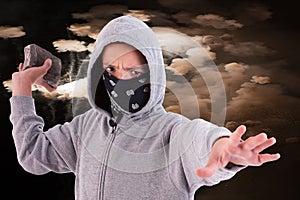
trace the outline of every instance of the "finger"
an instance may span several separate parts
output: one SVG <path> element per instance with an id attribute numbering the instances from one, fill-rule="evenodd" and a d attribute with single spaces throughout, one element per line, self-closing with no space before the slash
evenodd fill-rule
<path id="1" fill-rule="evenodd" d="M 23 63 L 20 63 L 18 68 L 20 72 L 21 71 L 23 70 Z"/>
<path id="2" fill-rule="evenodd" d="M 45 79 L 40 79 L 35 83 L 37 84 L 44 87 L 48 92 L 52 92 L 56 90 L 56 87 L 53 87 L 49 85 Z"/>
<path id="3" fill-rule="evenodd" d="M 244 125 L 240 125 L 232 134 L 230 137 L 232 142 L 235 143 L 240 143 L 242 137 L 246 131 L 246 126 Z"/>
<path id="4" fill-rule="evenodd" d="M 218 167 L 218 163 L 217 161 L 212 159 L 211 157 L 205 167 L 197 169 L 196 172 L 196 173 L 199 177 L 206 178 L 210 177 L 222 166 Z"/>
<path id="5" fill-rule="evenodd" d="M 52 60 L 51 59 L 47 59 L 43 62 L 45 63 L 40 67 L 34 69 L 39 70 L 36 72 L 40 75 L 38 76 L 44 76 L 48 71 L 51 67 L 52 63 Z"/>
<path id="6" fill-rule="evenodd" d="M 218 169 L 207 167 L 203 167 L 205 168 L 200 168 L 196 170 L 197 177 L 198 176 L 202 178 L 207 178 L 212 176 L 217 170 Z"/>
<path id="7" fill-rule="evenodd" d="M 49 69 L 50 68 L 52 64 L 52 60 L 48 58 L 48 59 L 45 60 L 43 66 L 44 68 Z"/>
<path id="8" fill-rule="evenodd" d="M 268 139 L 260 145 L 253 149 L 254 154 L 255 153 L 259 153 L 271 146 L 276 143 L 276 139 L 273 137 Z"/>
<path id="9" fill-rule="evenodd" d="M 55 88 L 51 86 L 48 84 L 43 84 L 43 86 L 48 92 L 52 92 L 56 90 L 56 86 Z"/>
<path id="10" fill-rule="evenodd" d="M 268 140 L 267 135 L 265 133 L 261 133 L 257 135 L 256 136 L 250 137 L 245 140 L 242 145 L 242 148 L 246 150 L 251 150 L 257 147 L 258 146 L 259 146 Z"/>
<path id="11" fill-rule="evenodd" d="M 276 154 L 262 154 L 258 155 L 258 160 L 259 160 L 257 165 L 259 165 L 263 164 L 267 162 L 270 162 L 278 160 L 280 158 L 280 154 L 278 153 Z"/>

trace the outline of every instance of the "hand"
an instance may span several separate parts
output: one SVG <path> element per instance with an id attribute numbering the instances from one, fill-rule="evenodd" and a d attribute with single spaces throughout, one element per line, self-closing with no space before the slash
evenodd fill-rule
<path id="1" fill-rule="evenodd" d="M 196 172 L 199 177 L 206 178 L 212 176 L 217 170 L 226 166 L 230 162 L 237 165 L 250 166 L 259 166 L 267 162 L 278 160 L 280 158 L 280 154 L 268 154 L 266 153 L 262 154 L 259 153 L 276 143 L 275 138 L 267 138 L 267 135 L 265 133 L 261 133 L 255 136 L 249 138 L 244 141 L 241 141 L 242 136 L 246 131 L 246 127 L 243 125 L 241 125 L 232 133 L 230 137 L 226 138 L 219 138 L 214 145 L 210 154 L 208 162 L 205 167 L 198 169 Z"/>
<path id="2" fill-rule="evenodd" d="M 43 65 L 38 67 L 32 67 L 27 69 L 23 71 L 23 63 L 19 63 L 19 71 L 12 74 L 12 90 L 13 96 L 18 95 L 32 96 L 31 95 L 31 87 L 34 83 L 35 85 L 44 87 L 47 91 L 51 92 L 55 90 L 57 88 L 52 88 L 43 78 L 43 77 L 47 72 L 50 68 L 52 63 L 51 59 L 46 59 Z"/>

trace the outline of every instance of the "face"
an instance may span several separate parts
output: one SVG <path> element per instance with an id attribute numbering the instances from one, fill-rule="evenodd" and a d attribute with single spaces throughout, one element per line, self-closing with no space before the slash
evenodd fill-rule
<path id="1" fill-rule="evenodd" d="M 139 76 L 142 74 L 147 73 L 149 69 L 148 68 L 147 62 L 145 58 L 138 50 L 131 46 L 124 43 L 114 43 L 107 46 L 106 46 L 102 54 L 103 66 L 106 71 L 114 76 L 119 79 L 131 79 Z"/>

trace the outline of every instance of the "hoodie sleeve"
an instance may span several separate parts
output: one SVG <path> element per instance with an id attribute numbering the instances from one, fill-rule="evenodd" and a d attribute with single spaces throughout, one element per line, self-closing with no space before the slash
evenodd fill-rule
<path id="1" fill-rule="evenodd" d="M 50 171 L 60 173 L 73 172 L 75 171 L 77 152 L 77 144 L 78 140 L 76 132 L 77 132 L 77 126 L 80 121 L 80 116 L 74 118 L 73 120 L 62 125 L 57 125 L 46 131 L 43 130 L 44 122 L 42 118 L 36 114 L 34 100 L 32 97 L 24 96 L 12 96 L 10 100 L 11 109 L 10 120 L 13 126 L 12 132 L 19 164 L 27 171 L 34 174 L 44 174 Z"/>
<path id="2" fill-rule="evenodd" d="M 170 156 L 174 159 L 177 154 L 178 159 L 171 165 L 170 170 L 171 177 L 178 188 L 183 191 L 187 191 L 193 195 L 196 191 L 198 189 L 203 186 L 211 186 L 217 184 L 221 181 L 229 179 L 233 177 L 236 173 L 244 168 L 244 167 L 233 166 L 230 168 L 225 167 L 218 170 L 212 177 L 208 178 L 201 178 L 196 175 L 196 170 L 206 165 L 213 145 L 215 141 L 219 138 L 223 136 L 228 136 L 232 133 L 224 127 L 220 127 L 201 119 L 196 119 L 186 123 L 177 126 L 175 133 L 172 137 L 171 150 L 172 154 L 174 154 Z"/>

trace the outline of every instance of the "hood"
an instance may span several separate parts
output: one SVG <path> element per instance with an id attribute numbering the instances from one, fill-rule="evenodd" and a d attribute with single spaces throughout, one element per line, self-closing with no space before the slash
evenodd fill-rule
<path id="1" fill-rule="evenodd" d="M 149 26 L 142 21 L 132 16 L 122 16 L 112 20 L 103 27 L 98 36 L 95 42 L 94 48 L 89 62 L 87 74 L 88 88 L 88 99 L 91 106 L 98 111 L 103 113 L 110 114 L 110 101 L 102 80 L 101 78 L 104 71 L 101 54 L 105 46 L 111 43 L 118 42 L 122 42 L 131 45 L 142 53 L 146 58 L 150 74 L 150 97 L 146 105 L 142 109 L 137 112 L 129 114 L 127 117 L 133 118 L 140 117 L 152 110 L 156 110 L 156 108 L 162 108 L 162 104 L 164 99 L 166 82 L 166 78 L 162 53 L 158 40 L 155 34 Z M 100 98 L 101 103 L 98 102 Z"/>

